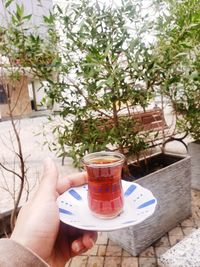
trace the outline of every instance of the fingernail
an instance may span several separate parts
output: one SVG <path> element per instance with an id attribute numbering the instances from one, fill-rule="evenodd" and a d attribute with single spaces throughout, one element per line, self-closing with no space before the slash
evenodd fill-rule
<path id="1" fill-rule="evenodd" d="M 95 244 L 95 243 L 93 239 L 90 239 L 91 244 L 90 247 L 91 249 Z"/>
<path id="2" fill-rule="evenodd" d="M 77 242 L 76 241 L 73 245 L 73 248 L 74 252 L 78 253 L 79 251 L 80 253 L 81 248 L 80 244 Z"/>

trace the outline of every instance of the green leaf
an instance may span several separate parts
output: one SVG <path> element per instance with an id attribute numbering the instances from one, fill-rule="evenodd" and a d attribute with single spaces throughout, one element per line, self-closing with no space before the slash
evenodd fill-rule
<path id="1" fill-rule="evenodd" d="M 109 53 L 112 48 L 112 44 L 110 44 L 106 47 L 105 54 L 104 52 L 105 57 L 107 57 Z"/>
<path id="2" fill-rule="evenodd" d="M 7 2 L 6 0 L 5 7 L 6 8 L 8 8 L 10 5 L 14 0 L 8 0 Z"/>
<path id="3" fill-rule="evenodd" d="M 56 5 L 56 7 L 61 14 L 63 14 L 63 10 L 61 9 L 59 5 Z"/>
<path id="4" fill-rule="evenodd" d="M 112 87 L 114 82 L 114 80 L 112 76 L 110 76 L 107 80 L 106 82 L 108 86 Z"/>
<path id="5" fill-rule="evenodd" d="M 16 4 L 16 17 L 18 21 L 21 21 L 23 17 L 24 13 L 24 5 L 21 5 L 21 6 L 18 4 Z"/>
<path id="6" fill-rule="evenodd" d="M 195 71 L 191 73 L 191 78 L 194 80 L 198 80 L 200 77 L 199 73 L 196 71 Z"/>
<path id="7" fill-rule="evenodd" d="M 16 16 L 12 15 L 11 18 L 13 24 L 15 25 L 17 21 L 16 18 Z"/>
<path id="8" fill-rule="evenodd" d="M 55 19 L 54 15 L 50 12 L 49 16 L 43 16 L 43 18 L 44 22 L 49 24 L 53 24 Z"/>
<path id="9" fill-rule="evenodd" d="M 31 19 L 32 15 L 32 14 L 26 16 L 25 17 L 24 15 L 23 20 L 25 20 L 29 21 Z"/>
<path id="10" fill-rule="evenodd" d="M 182 53 L 178 53 L 175 57 L 177 57 L 175 58 L 182 57 L 184 56 L 184 57 L 188 55 L 188 53 L 184 52 L 180 52 Z"/>

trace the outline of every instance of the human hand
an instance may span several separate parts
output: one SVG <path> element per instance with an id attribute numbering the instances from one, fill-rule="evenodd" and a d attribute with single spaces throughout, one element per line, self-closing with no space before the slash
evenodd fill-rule
<path id="1" fill-rule="evenodd" d="M 87 183 L 87 174 L 84 172 L 71 175 L 62 179 L 58 179 L 58 173 L 55 164 L 52 160 L 48 159 L 45 162 L 44 169 L 40 186 L 34 198 L 23 207 L 20 212 L 13 232 L 11 238 L 31 250 L 43 259 L 47 263 L 54 267 L 59 267 L 64 266 L 66 262 L 72 257 L 78 255 L 91 248 L 96 240 L 97 236 L 96 232 L 80 230 L 66 225 L 60 222 L 59 217 L 59 210 L 56 201 L 57 197 L 69 188 L 73 186 L 78 186 Z"/>

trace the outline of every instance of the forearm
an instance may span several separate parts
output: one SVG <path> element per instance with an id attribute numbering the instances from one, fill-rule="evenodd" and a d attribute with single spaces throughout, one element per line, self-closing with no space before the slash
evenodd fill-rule
<path id="1" fill-rule="evenodd" d="M 50 266 L 46 263 L 40 258 L 30 250 L 24 247 L 18 243 L 10 239 L 0 239 L 0 266 L 3 267 L 14 267 L 12 266 L 19 267 L 28 267 L 26 266 L 32 267 L 36 267 L 34 266 L 41 267 L 48 267 Z"/>

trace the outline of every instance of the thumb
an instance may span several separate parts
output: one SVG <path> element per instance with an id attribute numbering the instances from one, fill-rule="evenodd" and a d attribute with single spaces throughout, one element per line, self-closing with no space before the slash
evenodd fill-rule
<path id="1" fill-rule="evenodd" d="M 39 194 L 43 195 L 43 197 L 48 196 L 55 196 L 56 192 L 57 183 L 58 177 L 58 172 L 57 167 L 53 160 L 49 158 L 48 158 L 44 161 L 43 170 L 43 171 L 41 183 L 39 187 Z"/>

